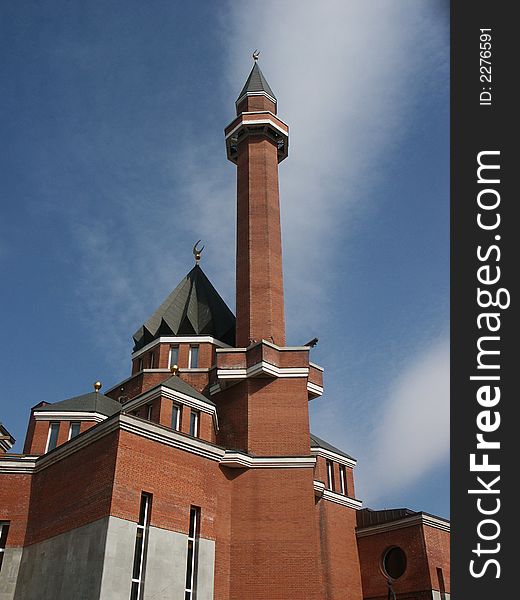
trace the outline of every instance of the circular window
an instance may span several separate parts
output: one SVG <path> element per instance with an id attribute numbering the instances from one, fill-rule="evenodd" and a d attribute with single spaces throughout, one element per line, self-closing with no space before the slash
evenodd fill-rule
<path id="1" fill-rule="evenodd" d="M 406 555 L 401 548 L 394 546 L 385 551 L 382 557 L 382 566 L 384 574 L 392 580 L 396 580 L 402 576 L 406 570 L 407 562 Z"/>

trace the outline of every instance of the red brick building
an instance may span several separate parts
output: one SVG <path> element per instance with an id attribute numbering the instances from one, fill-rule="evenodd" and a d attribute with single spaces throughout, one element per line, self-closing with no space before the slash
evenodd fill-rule
<path id="1" fill-rule="evenodd" d="M 135 332 L 130 376 L 105 393 L 96 390 L 61 402 L 37 404 L 31 411 L 23 454 L 8 453 L 14 441 L 3 425 L 0 434 L 0 600 L 102 599 L 115 600 L 349 600 L 397 598 L 438 600 L 449 598 L 449 523 L 437 517 L 405 510 L 370 511 L 356 498 L 353 472 L 356 460 L 310 433 L 308 403 L 323 393 L 323 368 L 310 361 L 311 346 L 286 347 L 277 164 L 288 155 L 288 126 L 277 115 L 277 100 L 256 62 L 236 103 L 237 116 L 224 131 L 228 158 L 237 165 L 236 319 L 199 266 L 200 253 L 195 247 L 196 264 L 153 315 Z"/>

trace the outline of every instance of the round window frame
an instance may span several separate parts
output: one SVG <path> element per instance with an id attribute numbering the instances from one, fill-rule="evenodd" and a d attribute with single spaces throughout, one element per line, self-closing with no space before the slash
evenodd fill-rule
<path id="1" fill-rule="evenodd" d="M 380 569 L 385 578 L 393 582 L 399 580 L 406 573 L 408 566 L 408 558 L 406 552 L 401 547 L 396 545 L 392 545 L 385 549 L 381 556 L 380 563 Z M 399 550 L 402 554 L 404 558 L 404 568 L 402 572 L 398 577 L 394 577 L 390 575 L 387 571 L 385 567 L 385 561 L 388 554 L 393 550 Z"/>

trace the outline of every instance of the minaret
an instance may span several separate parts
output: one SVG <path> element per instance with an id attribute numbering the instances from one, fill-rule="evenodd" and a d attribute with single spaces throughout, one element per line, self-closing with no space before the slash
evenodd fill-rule
<path id="1" fill-rule="evenodd" d="M 288 126 L 276 116 L 278 102 L 257 63 L 258 54 L 254 53 L 255 62 L 248 78 L 236 102 L 237 118 L 225 129 L 228 158 L 237 165 L 237 246 L 236 269 L 236 347 L 247 347 L 252 343 L 264 339 L 280 346 L 285 346 L 285 324 L 278 174 L 278 163 L 288 156 Z"/>

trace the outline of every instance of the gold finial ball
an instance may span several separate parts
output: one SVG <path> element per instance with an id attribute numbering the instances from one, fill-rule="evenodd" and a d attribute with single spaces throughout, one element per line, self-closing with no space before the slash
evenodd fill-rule
<path id="1" fill-rule="evenodd" d="M 175 364 L 170 367 L 170 371 L 173 375 L 177 375 L 178 371 L 178 366 L 179 365 Z"/>
<path id="2" fill-rule="evenodd" d="M 102 384 L 100 381 L 96 381 L 93 386 L 95 391 L 98 393 L 102 386 Z"/>

